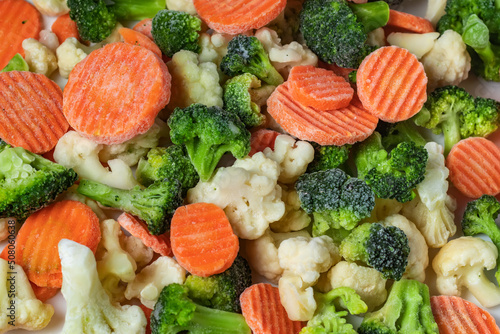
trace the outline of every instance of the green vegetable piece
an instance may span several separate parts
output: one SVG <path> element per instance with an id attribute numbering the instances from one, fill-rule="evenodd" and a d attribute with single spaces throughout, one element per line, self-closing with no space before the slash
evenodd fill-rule
<path id="1" fill-rule="evenodd" d="M 9 61 L 9 62 L 0 72 L 19 71 L 29 71 L 29 67 L 27 63 L 22 56 L 18 53 Z"/>

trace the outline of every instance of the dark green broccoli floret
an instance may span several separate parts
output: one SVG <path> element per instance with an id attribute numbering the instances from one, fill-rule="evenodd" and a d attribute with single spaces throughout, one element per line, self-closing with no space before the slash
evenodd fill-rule
<path id="1" fill-rule="evenodd" d="M 200 45 L 198 44 L 199 36 L 199 32 L 201 29 L 201 20 L 184 12 L 169 10 L 160 10 L 154 17 L 152 23 L 152 30 L 151 32 L 155 42 L 161 50 L 166 56 L 171 57 L 177 52 L 181 50 L 186 50 L 198 53 L 200 52 Z"/>
<path id="2" fill-rule="evenodd" d="M 188 276 L 185 283 L 189 290 L 189 297 L 195 302 L 207 307 L 221 310 L 231 312 L 241 313 L 240 296 L 245 289 L 252 285 L 252 279 L 251 270 L 246 260 L 240 256 L 237 256 L 231 267 L 224 272 L 220 274 L 213 275 L 209 277 L 201 277 L 194 275 Z"/>
<path id="3" fill-rule="evenodd" d="M 396 123 L 387 123 L 379 120 L 376 131 L 380 133 L 382 137 L 382 144 L 386 149 L 390 150 L 397 146 L 400 142 L 413 142 L 420 146 L 424 146 L 427 142 L 417 129 L 417 127 L 409 120 L 404 121 Z"/>
<path id="4" fill-rule="evenodd" d="M 223 58 L 220 65 L 220 69 L 227 75 L 232 77 L 240 74 L 247 73 L 253 74 L 263 81 L 271 85 L 277 86 L 283 82 L 283 78 L 271 63 L 267 54 L 261 42 L 255 36 L 237 35 L 228 44 L 227 54 Z"/>
<path id="5" fill-rule="evenodd" d="M 307 172 L 309 173 L 317 171 L 331 169 L 336 168 L 340 168 L 347 160 L 349 156 L 349 151 L 352 145 L 336 146 L 333 145 L 329 146 L 322 146 L 315 143 L 311 143 L 315 149 L 314 160 L 308 165 Z"/>
<path id="6" fill-rule="evenodd" d="M 335 63 L 339 66 L 349 68 L 357 68 L 365 56 L 372 52 L 375 48 L 366 44 L 367 38 L 367 33 L 386 24 L 389 18 L 389 8 L 386 2 L 380 1 L 363 4 L 349 4 L 343 0 L 307 0 L 300 15 L 300 30 L 308 47 L 323 61 L 327 63 Z"/>
<path id="7" fill-rule="evenodd" d="M 20 147 L 11 148 L 3 140 L 0 145 L 0 217 L 14 217 L 22 221 L 32 213 L 46 206 L 50 203 L 61 193 L 74 184 L 78 177 L 73 169 L 68 169 L 58 164 L 52 162 L 36 154 L 30 152 Z"/>
<path id="8" fill-rule="evenodd" d="M 236 115 L 217 107 L 210 107 L 200 104 L 194 104 L 184 109 L 176 108 L 168 120 L 168 124 L 171 130 L 170 134 L 172 142 L 178 145 L 185 145 L 190 158 L 202 181 L 207 181 L 211 176 L 222 156 L 227 152 L 231 152 L 234 157 L 239 158 L 245 157 L 250 151 L 250 133 L 245 126 Z"/>
<path id="9" fill-rule="evenodd" d="M 364 317 L 363 321 L 358 329 L 358 334 L 396 334 L 419 333 L 424 334 L 439 333 L 438 327 L 434 319 L 430 303 L 430 296 L 428 287 L 423 283 L 413 280 L 402 279 L 393 284 L 386 302 L 382 308 L 377 311 L 368 314 Z"/>
<path id="10" fill-rule="evenodd" d="M 187 286 L 174 283 L 164 287 L 156 303 L 153 311 L 151 315 L 151 329 L 153 334 L 173 334 L 183 332 L 187 332 L 193 334 L 250 334 L 251 330 L 246 323 L 244 317 L 240 314 L 210 308 L 197 304 L 188 297 L 188 290 Z"/>
<path id="11" fill-rule="evenodd" d="M 81 194 L 99 202 L 104 206 L 116 208 L 135 215 L 146 222 L 150 233 L 154 235 L 158 235 L 167 231 L 170 226 L 170 220 L 177 208 L 182 205 L 183 201 L 180 195 L 181 189 L 180 183 L 176 180 L 170 179 L 155 182 L 146 189 L 142 189 L 138 186 L 128 190 L 113 188 L 98 182 L 87 180 L 80 181 L 77 191 Z"/>
<path id="12" fill-rule="evenodd" d="M 381 273 L 384 278 L 389 279 L 400 280 L 406 269 L 409 254 L 410 250 L 406 234 L 399 228 L 392 226 L 384 226 L 378 223 L 364 223 L 355 228 L 341 243 L 340 248 L 340 255 L 347 261 L 351 262 L 360 261 L 372 267 Z"/>
<path id="13" fill-rule="evenodd" d="M 369 217 L 374 206 L 375 197 L 371 188 L 363 181 L 356 178 L 351 178 L 343 171 L 339 169 L 330 169 L 311 173 L 307 173 L 300 176 L 295 185 L 301 203 L 301 207 L 308 213 L 313 215 L 313 235 L 317 236 L 325 234 L 331 229 L 344 228 L 350 230 L 354 228 L 363 218 Z"/>
<path id="14" fill-rule="evenodd" d="M 417 145 L 413 142 L 402 142 L 389 152 L 383 147 L 381 135 L 377 132 L 373 132 L 375 133 L 357 147 L 355 158 L 355 162 L 358 172 L 358 177 L 365 180 L 372 188 L 378 198 L 384 198 L 395 199 L 401 202 L 406 202 L 412 200 L 415 196 L 413 190 L 424 178 L 428 157 L 428 153 L 424 147 Z"/>
<path id="15" fill-rule="evenodd" d="M 146 157 L 141 158 L 136 169 L 136 176 L 138 181 L 143 185 L 148 186 L 159 180 L 168 179 L 177 179 L 181 185 L 181 196 L 184 197 L 189 189 L 195 187 L 199 180 L 199 177 L 188 155 L 184 145 L 172 145 L 167 148 L 161 147 L 157 147 L 150 150 Z"/>
<path id="16" fill-rule="evenodd" d="M 490 195 L 483 195 L 482 197 L 468 203 L 467 204 L 461 223 L 464 235 L 469 236 L 474 236 L 480 234 L 484 234 L 488 236 L 500 252 L 500 228 L 495 222 L 495 220 L 498 216 L 500 212 L 500 204 L 496 198 Z M 497 280 L 500 284 L 500 256 L 497 260 L 497 270 L 495 274 Z"/>

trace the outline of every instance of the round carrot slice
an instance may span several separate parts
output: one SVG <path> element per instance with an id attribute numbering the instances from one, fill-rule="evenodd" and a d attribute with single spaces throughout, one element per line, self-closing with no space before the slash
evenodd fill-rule
<path id="1" fill-rule="evenodd" d="M 500 149 L 494 143 L 487 139 L 480 137 L 470 137 L 459 142 L 452 148 L 446 160 L 446 164 L 449 170 L 450 179 L 456 188 L 465 195 L 472 198 L 478 198 L 485 194 L 494 196 L 500 193 Z"/>
<path id="2" fill-rule="evenodd" d="M 159 57 L 152 52 L 142 47 L 124 43 L 113 43 L 94 51 L 76 66 L 71 73 L 63 94 L 64 107 L 63 112 L 71 126 L 79 133 L 99 143 L 106 144 L 115 144 L 123 142 L 145 132 L 152 126 L 159 111 L 164 108 L 170 98 L 170 85 L 171 77 L 165 64 Z"/>
<path id="3" fill-rule="evenodd" d="M 137 31 L 127 28 L 119 28 L 119 32 L 123 39 L 125 43 L 134 45 L 141 46 L 151 51 L 160 57 L 162 56 L 162 52 L 159 48 L 153 41 L 143 34 Z"/>
<path id="4" fill-rule="evenodd" d="M 426 19 L 410 14 L 391 9 L 388 22 L 384 29 L 388 28 L 392 32 L 419 33 L 421 34 L 433 32 L 435 31 L 430 21 Z"/>
<path id="5" fill-rule="evenodd" d="M 63 100 L 63 95 L 59 86 L 44 75 L 30 72 L 11 71 L 0 73 L 0 137 L 12 146 L 23 148 L 37 154 L 48 152 L 56 145 L 58 140 L 67 132 L 69 125 L 62 112 Z"/>
<path id="6" fill-rule="evenodd" d="M 135 25 L 134 24 L 133 30 L 134 30 L 141 33 L 146 36 L 153 41 L 154 40 L 151 32 L 152 28 L 152 20 L 151 18 L 147 18 L 147 19 L 142 20 Z"/>
<path id="7" fill-rule="evenodd" d="M 270 22 L 278 16 L 284 9 L 286 5 L 286 0 L 193 0 L 194 6 L 200 16 L 207 24 L 211 28 L 216 31 L 221 33 L 234 34 L 242 33 L 251 29 L 257 29 L 262 27 Z"/>
<path id="8" fill-rule="evenodd" d="M 81 41 L 81 37 L 80 37 L 76 23 L 70 18 L 69 14 L 64 14 L 66 15 L 59 16 L 54 22 L 51 27 L 52 32 L 56 35 L 60 44 L 61 44 L 68 38 L 73 37 Z"/>
<path id="9" fill-rule="evenodd" d="M 251 148 L 249 156 L 253 156 L 256 152 L 263 152 L 265 148 L 271 148 L 273 151 L 276 137 L 281 134 L 273 130 L 264 129 L 260 129 L 251 133 L 250 144 Z"/>
<path id="10" fill-rule="evenodd" d="M 350 84 L 341 76 L 337 76 L 334 72 L 308 65 L 309 66 L 296 66 L 291 69 L 288 79 L 289 86 L 292 97 L 302 104 L 322 111 L 331 110 L 347 107 L 352 99 L 354 91 Z"/>
<path id="11" fill-rule="evenodd" d="M 44 302 L 58 294 L 57 293 L 61 290 L 58 288 L 39 287 L 35 284 L 31 282 L 30 283 L 36 298 L 43 302 Z"/>
<path id="12" fill-rule="evenodd" d="M 276 88 L 267 101 L 268 112 L 285 131 L 302 140 L 313 141 L 321 145 L 334 145 L 341 146 L 345 144 L 351 144 L 366 139 L 374 130 L 378 122 L 377 118 L 366 111 L 357 98 L 353 98 L 349 106 L 337 110 L 321 111 L 302 105 L 291 96 L 288 84 L 288 81 Z"/>

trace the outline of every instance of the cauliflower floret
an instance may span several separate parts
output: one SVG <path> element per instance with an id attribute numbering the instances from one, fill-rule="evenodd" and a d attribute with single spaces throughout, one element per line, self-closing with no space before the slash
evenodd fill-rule
<path id="1" fill-rule="evenodd" d="M 314 296 L 313 288 L 303 282 L 299 276 L 284 276 L 280 278 L 278 286 L 280 295 L 280 300 L 288 315 L 289 319 L 296 321 L 309 321 L 313 316 L 317 306 Z"/>
<path id="2" fill-rule="evenodd" d="M 387 217 L 400 212 L 403 207 L 403 203 L 399 202 L 394 199 L 384 199 L 375 197 L 375 205 L 370 216 L 363 221 L 366 222 L 370 222 L 374 223 L 379 221 Z"/>
<path id="3" fill-rule="evenodd" d="M 169 10 L 173 10 L 186 12 L 190 14 L 191 15 L 196 15 L 197 13 L 193 3 L 193 0 L 166 0 L 166 6 Z"/>
<path id="4" fill-rule="evenodd" d="M 316 238 L 299 237 L 291 238 L 283 241 L 278 248 L 278 254 L 280 267 L 283 268 L 285 276 L 299 276 L 304 284 L 311 286 L 317 282 L 321 273 L 329 270 L 331 266 L 335 264 L 341 260 L 338 248 L 330 237 L 326 236 L 314 237 Z"/>
<path id="5" fill-rule="evenodd" d="M 40 32 L 38 41 L 47 47 L 52 51 L 55 52 L 56 50 L 59 46 L 59 39 L 58 41 L 57 35 L 49 30 L 44 29 Z"/>
<path id="6" fill-rule="evenodd" d="M 218 67 L 222 59 L 227 53 L 227 47 L 229 42 L 234 36 L 225 34 L 213 33 L 212 35 L 205 33 L 200 34 L 199 42 L 201 50 L 198 56 L 199 63 L 210 62 L 215 63 Z"/>
<path id="7" fill-rule="evenodd" d="M 33 72 L 49 76 L 57 69 L 58 65 L 56 56 L 53 51 L 38 41 L 32 38 L 28 38 L 22 42 L 22 46 L 25 52 L 25 59 L 29 66 L 31 72 Z"/>
<path id="8" fill-rule="evenodd" d="M 433 25 L 435 27 L 440 18 L 444 15 L 445 15 L 445 9 L 447 1 L 445 0 L 428 0 L 427 3 L 427 7 L 426 11 L 425 18 L 430 21 Z"/>
<path id="9" fill-rule="evenodd" d="M 153 309 L 162 289 L 166 286 L 173 283 L 183 284 L 186 276 L 186 272 L 174 259 L 167 256 L 162 256 L 141 271 L 136 277 L 134 281 L 128 284 L 125 293 L 125 297 L 129 300 L 133 298 L 140 298 L 142 304 L 148 308 Z"/>
<path id="10" fill-rule="evenodd" d="M 0 259 L 0 279 L 2 283 L 0 290 L 0 306 L 2 311 L 0 313 L 0 333 L 15 329 L 40 330 L 47 326 L 51 319 L 54 313 L 54 309 L 52 305 L 43 303 L 36 298 L 29 281 L 22 267 L 16 264 Z"/>
<path id="11" fill-rule="evenodd" d="M 374 30 L 373 30 L 368 33 L 368 37 L 366 43 L 369 45 L 381 47 L 385 46 L 386 44 L 385 32 L 384 32 L 383 28 L 378 28 Z"/>
<path id="12" fill-rule="evenodd" d="M 290 184 L 295 182 L 301 174 L 302 175 L 306 170 L 308 165 L 314 158 L 314 149 L 310 143 L 306 141 L 296 140 L 290 136 L 286 135 L 280 135 L 276 137 L 274 144 L 274 149 L 269 148 L 265 148 L 263 152 L 266 157 L 275 161 L 280 165 L 280 172 L 278 181 L 285 184 Z"/>
<path id="13" fill-rule="evenodd" d="M 61 291 L 66 301 L 66 315 L 62 333 L 75 334 L 73 333 L 88 334 L 94 333 L 139 334 L 145 333 L 147 321 L 143 311 L 136 305 L 126 305 L 112 304 L 109 297 L 99 281 L 94 255 L 90 249 L 80 244 L 63 238 L 58 244 L 63 280 Z"/>
<path id="14" fill-rule="evenodd" d="M 311 220 L 310 216 L 300 207 L 301 203 L 298 194 L 296 190 L 292 188 L 289 189 L 286 185 L 281 185 L 282 191 L 282 195 L 281 199 L 285 204 L 285 213 L 281 219 L 277 221 L 270 224 L 270 227 L 273 232 L 284 232 L 297 231 L 301 230 L 305 228 L 310 225 Z"/>
<path id="15" fill-rule="evenodd" d="M 449 175 L 449 171 L 445 164 L 444 150 L 442 146 L 434 142 L 429 142 L 424 146 L 428 154 L 428 161 L 426 166 L 425 177 L 423 181 L 418 184 L 416 188 L 421 201 L 424 203 L 429 210 L 433 210 L 440 206 L 446 199 L 449 186 L 447 179 Z"/>
<path id="16" fill-rule="evenodd" d="M 327 275 L 331 285 L 331 289 L 341 287 L 349 287 L 355 290 L 356 292 L 367 305 L 369 310 L 372 310 L 383 303 L 387 299 L 386 281 L 378 271 L 372 268 L 358 265 L 357 264 L 344 261 L 341 261 L 331 268 Z"/>
<path id="17" fill-rule="evenodd" d="M 75 66 L 87 56 L 87 51 L 86 53 L 85 48 L 75 37 L 70 37 L 65 40 L 56 50 L 57 58 L 59 69 L 60 75 L 65 78 L 68 78 L 70 73 Z"/>
<path id="18" fill-rule="evenodd" d="M 391 45 L 399 46 L 406 49 L 420 59 L 433 48 L 436 40 L 440 35 L 438 32 L 434 32 L 422 34 L 416 33 L 405 33 L 398 32 L 392 33 L 387 37 L 387 42 Z"/>
<path id="19" fill-rule="evenodd" d="M 108 164 L 109 168 L 104 167 L 99 160 L 99 152 L 104 146 L 81 136 L 76 131 L 69 131 L 64 136 L 59 139 L 54 151 L 54 160 L 58 163 L 68 168 L 73 168 L 80 177 L 100 182 L 109 186 L 122 189 L 130 189 L 139 184 L 134 177 L 131 169 L 126 163 L 119 159 L 108 160 Z"/>
<path id="20" fill-rule="evenodd" d="M 32 0 L 35 6 L 43 15 L 52 16 L 60 16 L 65 14 L 69 12 L 69 8 L 67 5 L 67 0 Z"/>
<path id="21" fill-rule="evenodd" d="M 421 61 L 423 65 L 428 78 L 428 90 L 431 91 L 438 87 L 449 85 L 456 85 L 468 78 L 468 74 L 471 67 L 471 59 L 466 49 L 466 46 L 462 39 L 461 35 L 452 30 L 446 30 L 436 41 L 432 49 L 422 57 Z"/>
<path id="22" fill-rule="evenodd" d="M 236 160 L 233 167 L 219 168 L 211 179 L 205 183 L 201 181 L 193 188 L 188 191 L 187 198 L 189 203 L 205 202 L 215 204 L 224 210 L 237 236 L 243 239 L 256 239 L 263 235 L 271 223 L 280 220 L 285 212 L 285 205 L 281 199 L 281 188 L 277 183 L 279 171 L 278 163 L 265 157 L 263 153 L 259 152 L 250 157 Z"/>
<path id="23" fill-rule="evenodd" d="M 143 242 L 139 238 L 132 236 L 128 236 L 123 233 L 119 235 L 120 246 L 135 260 L 137 266 L 137 270 L 140 270 L 150 263 L 154 255 L 153 250 L 149 247 L 145 246 Z"/>

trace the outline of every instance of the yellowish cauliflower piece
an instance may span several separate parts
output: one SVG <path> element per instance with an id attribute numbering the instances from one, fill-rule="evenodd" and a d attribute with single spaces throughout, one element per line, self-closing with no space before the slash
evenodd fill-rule
<path id="1" fill-rule="evenodd" d="M 406 49 L 420 59 L 433 48 L 436 40 L 440 35 L 438 32 L 434 32 L 422 34 L 418 33 L 406 33 L 396 32 L 390 34 L 387 38 L 387 42 L 391 45 L 397 46 Z"/>
<path id="2" fill-rule="evenodd" d="M 33 2 L 35 6 L 43 15 L 52 16 L 60 16 L 65 14 L 69 12 L 69 9 L 67 5 L 67 0 L 33 0 Z"/>
<path id="3" fill-rule="evenodd" d="M 314 292 L 312 287 L 304 283 L 300 277 L 295 275 L 287 276 L 286 275 L 280 278 L 278 286 L 280 295 L 281 302 L 287 313 L 290 320 L 297 321 L 309 321 L 313 316 L 317 306 L 314 296 Z"/>
<path id="4" fill-rule="evenodd" d="M 134 260 L 136 263 L 138 271 L 143 268 L 150 263 L 154 255 L 154 253 L 152 249 L 144 245 L 144 244 L 139 238 L 132 236 L 128 236 L 123 233 L 122 232 L 119 236 L 121 246 Z"/>
<path id="5" fill-rule="evenodd" d="M 371 31 L 367 34 L 368 36 L 366 43 L 369 45 L 381 47 L 386 46 L 386 42 L 385 33 L 383 29 L 384 28 L 378 28 L 376 29 Z"/>
<path id="6" fill-rule="evenodd" d="M 370 222 L 374 223 L 379 221 L 387 217 L 400 212 L 403 208 L 403 204 L 394 199 L 389 199 L 375 198 L 375 204 L 374 208 L 371 213 L 370 217 L 366 218 L 363 222 Z"/>
<path id="7" fill-rule="evenodd" d="M 210 62 L 215 63 L 218 67 L 222 59 L 227 53 L 227 48 L 229 41 L 235 36 L 225 34 L 215 33 L 211 35 L 207 33 L 202 33 L 199 38 L 200 52 L 198 55 L 198 60 L 202 63 L 206 62 Z"/>
<path id="8" fill-rule="evenodd" d="M 193 0 L 166 0 L 166 6 L 169 10 L 173 10 L 186 12 L 190 14 L 191 15 L 196 15 L 197 13 L 193 3 Z"/>
<path id="9" fill-rule="evenodd" d="M 426 166 L 425 177 L 423 181 L 417 185 L 416 189 L 421 200 L 426 206 L 431 211 L 439 207 L 446 199 L 449 186 L 447 179 L 449 175 L 449 171 L 445 164 L 444 150 L 442 146 L 434 142 L 429 142 L 424 146 L 428 154 L 428 161 Z"/>
<path id="10" fill-rule="evenodd" d="M 430 21 L 433 25 L 435 27 L 440 18 L 444 15 L 445 15 L 446 0 L 428 0 L 427 3 L 427 7 L 426 11 L 425 18 Z"/>
<path id="11" fill-rule="evenodd" d="M 76 38 L 70 37 L 65 40 L 56 50 L 58 64 L 59 68 L 59 72 L 62 77 L 68 78 L 70 73 L 75 66 L 87 56 L 87 52 L 84 45 L 79 42 Z"/>
<path id="12" fill-rule="evenodd" d="M 28 38 L 22 42 L 22 46 L 25 52 L 25 59 L 29 66 L 31 72 L 33 72 L 49 76 L 57 69 L 58 65 L 56 56 L 52 50 L 38 41 L 32 38 Z"/>
<path id="13" fill-rule="evenodd" d="M 281 219 L 277 221 L 270 224 L 270 227 L 273 232 L 284 232 L 297 231 L 301 230 L 305 228 L 310 225 L 311 220 L 310 216 L 300 207 L 301 203 L 297 191 L 291 187 L 290 188 L 285 185 L 281 185 L 282 191 L 282 200 L 285 204 L 285 213 Z"/>

